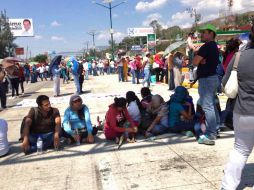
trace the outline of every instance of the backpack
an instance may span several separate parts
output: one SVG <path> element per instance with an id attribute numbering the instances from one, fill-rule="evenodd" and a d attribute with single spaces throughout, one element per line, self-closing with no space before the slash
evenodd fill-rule
<path id="1" fill-rule="evenodd" d="M 25 125 L 25 121 L 27 117 L 28 116 L 25 116 L 22 121 L 20 128 L 20 137 L 19 141 L 22 141 L 23 139 L 23 135 L 24 137 L 23 133 Z M 38 117 L 38 108 L 37 107 L 33 107 L 35 114 L 34 113 L 34 118 L 32 120 L 32 125 L 35 125 L 36 121 Z"/>

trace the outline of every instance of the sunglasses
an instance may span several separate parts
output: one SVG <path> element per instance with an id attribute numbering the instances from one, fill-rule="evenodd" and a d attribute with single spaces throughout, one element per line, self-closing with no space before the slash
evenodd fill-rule
<path id="1" fill-rule="evenodd" d="M 78 100 L 73 101 L 73 103 L 77 103 L 83 101 L 80 99 L 76 99 Z"/>

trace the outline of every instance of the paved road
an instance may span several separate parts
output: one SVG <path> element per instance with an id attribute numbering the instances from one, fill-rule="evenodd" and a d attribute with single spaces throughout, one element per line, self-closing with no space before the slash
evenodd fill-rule
<path id="1" fill-rule="evenodd" d="M 19 137 L 19 129 L 21 121 L 31 106 L 35 106 L 35 98 L 40 94 L 45 94 L 52 97 L 52 81 L 47 81 L 26 85 L 26 91 L 30 93 L 25 97 L 13 100 L 8 100 L 11 107 L 4 111 L 0 112 L 0 118 L 6 119 L 9 124 L 9 132 L 8 136 L 11 146 L 11 150 L 9 155 L 0 159 L 0 174 L 1 178 L 0 185 L 0 190 L 19 189 L 38 189 L 42 190 L 57 189 L 61 190 L 66 189 L 83 189 L 90 190 L 103 189 L 107 190 L 138 189 L 171 189 L 175 190 L 190 189 L 210 190 L 215 189 L 219 189 L 224 167 L 228 157 L 229 152 L 233 146 L 233 132 L 224 132 L 214 146 L 210 146 L 198 145 L 194 138 L 189 138 L 179 135 L 169 134 L 162 136 L 158 139 L 153 141 L 145 141 L 140 137 L 137 143 L 131 144 L 124 144 L 119 151 L 114 143 L 105 141 L 104 135 L 99 133 L 95 144 L 86 144 L 79 146 L 72 146 L 66 147 L 61 152 L 49 151 L 41 155 L 34 154 L 26 156 L 20 152 L 20 143 L 17 141 Z M 125 83 L 118 83 L 116 74 L 112 76 L 99 76 L 85 82 L 84 87 L 86 93 L 82 95 L 84 101 L 90 109 L 93 123 L 98 115 L 104 117 L 106 111 L 109 104 L 112 103 L 115 96 L 124 96 L 129 89 L 139 93 L 141 85 L 133 85 L 129 82 Z M 74 83 L 62 85 L 61 92 L 63 96 L 50 99 L 53 105 L 59 108 L 62 117 L 70 96 L 75 90 Z M 250 189 L 254 184 L 253 180 L 254 176 L 254 157 L 252 154 L 243 175 L 243 182 L 240 189 Z M 166 86 L 161 84 L 152 87 L 153 94 L 161 94 L 167 101 L 170 94 Z M 193 89 L 189 91 L 196 101 L 198 98 L 197 90 Z M 221 97 L 221 105 L 225 105 L 226 98 Z"/>

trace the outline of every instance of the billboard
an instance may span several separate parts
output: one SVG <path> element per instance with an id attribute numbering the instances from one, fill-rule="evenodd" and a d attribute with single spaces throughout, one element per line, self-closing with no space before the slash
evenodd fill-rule
<path id="1" fill-rule="evenodd" d="M 147 34 L 153 34 L 154 32 L 153 28 L 128 28 L 127 30 L 128 36 L 134 37 L 143 36 L 147 36 Z"/>
<path id="2" fill-rule="evenodd" d="M 24 48 L 22 47 L 18 47 L 16 48 L 15 49 L 15 54 L 18 55 L 24 55 Z"/>
<path id="3" fill-rule="evenodd" d="M 9 24 L 11 31 L 13 34 L 13 36 L 18 37 L 25 37 L 34 36 L 33 23 L 32 19 L 28 19 L 30 18 L 26 19 L 9 19 Z"/>

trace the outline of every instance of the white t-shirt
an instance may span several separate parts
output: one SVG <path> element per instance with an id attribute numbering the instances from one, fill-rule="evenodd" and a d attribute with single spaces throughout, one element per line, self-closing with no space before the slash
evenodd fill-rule
<path id="1" fill-rule="evenodd" d="M 113 65 L 115 64 L 114 61 L 111 61 L 110 63 L 110 67 L 112 68 L 116 67 Z"/>
<path id="2" fill-rule="evenodd" d="M 136 102 L 137 101 L 132 101 L 127 108 L 128 112 L 130 116 L 133 120 L 133 121 L 138 122 L 142 121 L 141 120 L 141 116 L 140 111 Z"/>
<path id="3" fill-rule="evenodd" d="M 45 69 L 45 67 L 41 67 L 43 66 L 39 67 L 37 70 L 40 72 L 38 73 L 44 73 Z"/>
<path id="4" fill-rule="evenodd" d="M 7 137 L 8 125 L 6 121 L 2 119 L 0 119 L 0 156 L 2 156 L 8 153 L 9 149 L 9 146 Z"/>
<path id="5" fill-rule="evenodd" d="M 88 71 L 89 67 L 88 66 L 88 62 L 84 62 L 86 63 L 83 63 L 83 67 L 85 71 Z"/>

